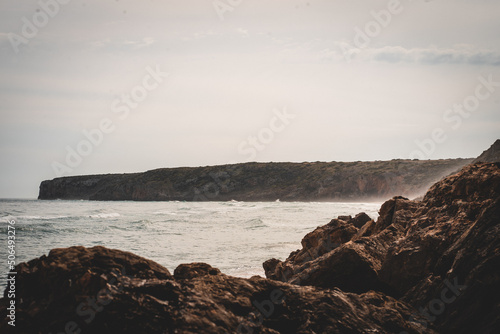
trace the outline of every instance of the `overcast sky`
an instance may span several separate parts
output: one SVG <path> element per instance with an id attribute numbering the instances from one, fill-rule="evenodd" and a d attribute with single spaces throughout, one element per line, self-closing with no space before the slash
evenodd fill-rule
<path id="1" fill-rule="evenodd" d="M 500 136 L 500 2 L 496 0 L 417 1 L 247 0 L 92 1 L 72 0 L 0 1 L 0 198 L 36 197 L 40 181 L 63 175 L 136 172 L 163 167 L 196 166 L 252 161 L 345 161 L 417 158 L 433 159 L 477 156 Z"/>

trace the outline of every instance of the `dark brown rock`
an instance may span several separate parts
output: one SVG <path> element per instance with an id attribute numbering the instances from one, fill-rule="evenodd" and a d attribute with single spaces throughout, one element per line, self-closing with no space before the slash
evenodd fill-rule
<path id="1" fill-rule="evenodd" d="M 343 292 L 337 289 L 326 290 L 312 287 L 303 287 L 256 277 L 245 279 L 226 276 L 207 264 L 199 263 L 181 266 L 175 270 L 175 277 L 171 276 L 166 269 L 153 262 L 125 252 L 98 247 L 91 248 L 73 247 L 54 250 L 48 255 L 17 266 L 18 276 L 16 333 L 60 333 L 68 330 L 86 333 L 272 333 L 399 333 L 435 333 L 422 325 L 424 317 L 412 318 L 413 308 L 379 292 L 368 292 L 360 295 Z M 5 319 L 1 319 L 0 332 L 6 333 L 14 332 Z M 5 315 L 7 299 L 0 299 L 0 311 Z"/>
<path id="2" fill-rule="evenodd" d="M 306 235 L 302 241 L 302 249 L 292 253 L 285 262 L 269 262 L 264 266 L 267 278 L 303 285 L 312 285 L 325 288 L 336 287 L 348 291 L 360 293 L 374 289 L 390 293 L 392 289 L 378 278 L 378 273 L 382 266 L 383 261 L 389 249 L 397 238 L 402 236 L 408 213 L 418 205 L 402 197 L 396 197 L 384 203 L 380 210 L 380 216 L 376 223 L 370 220 L 359 229 L 353 225 L 353 219 L 349 217 L 340 217 Z"/>
<path id="3" fill-rule="evenodd" d="M 357 233 L 358 229 L 351 223 L 352 217 L 348 216 L 340 216 L 336 219 L 333 219 L 329 224 L 319 227 L 312 232 L 308 233 L 301 241 L 303 248 L 290 254 L 286 263 L 273 259 L 265 262 L 264 267 L 267 277 L 270 278 L 283 281 L 288 281 L 287 277 L 291 276 L 297 266 L 301 266 L 310 261 L 314 260 L 322 255 L 330 252 L 342 244 L 347 242 Z"/>
<path id="4" fill-rule="evenodd" d="M 472 163 L 476 163 L 480 162 L 487 163 L 500 163 L 500 139 L 499 139 L 495 141 L 495 142 L 491 147 L 482 153 L 479 157 L 475 159 Z"/>
<path id="5" fill-rule="evenodd" d="M 361 212 L 354 217 L 351 222 L 352 222 L 355 227 L 359 228 L 363 227 L 366 223 L 370 221 L 371 219 L 366 213 L 362 212 Z"/>
<path id="6" fill-rule="evenodd" d="M 190 279 L 206 275 L 217 275 L 221 273 L 219 269 L 213 267 L 205 263 L 191 263 L 189 264 L 182 264 L 177 267 L 174 271 L 174 275 L 175 279 Z"/>

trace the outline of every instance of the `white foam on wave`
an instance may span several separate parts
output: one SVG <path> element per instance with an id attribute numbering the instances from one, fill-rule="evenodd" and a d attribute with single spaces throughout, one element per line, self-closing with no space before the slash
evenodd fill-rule
<path id="1" fill-rule="evenodd" d="M 51 220 L 56 219 L 69 218 L 69 216 L 31 216 L 27 215 L 29 216 L 9 216 L 10 219 L 19 220 Z"/>
<path id="2" fill-rule="evenodd" d="M 100 214 L 91 215 L 88 217 L 95 218 L 113 218 L 121 216 L 119 213 L 102 213 Z"/>
<path id="3" fill-rule="evenodd" d="M 159 215 L 169 215 L 176 216 L 179 214 L 171 211 L 154 211 L 156 212 L 152 212 L 152 214 Z"/>
<path id="4" fill-rule="evenodd" d="M 249 278 L 253 276 L 258 276 L 265 277 L 265 273 L 264 270 L 258 267 L 253 268 L 247 267 L 240 267 L 230 270 L 228 270 L 226 274 L 237 277 L 244 278 Z"/>

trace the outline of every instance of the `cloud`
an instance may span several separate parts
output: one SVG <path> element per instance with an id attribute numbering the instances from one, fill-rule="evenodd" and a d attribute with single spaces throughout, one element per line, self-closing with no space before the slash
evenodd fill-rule
<path id="1" fill-rule="evenodd" d="M 459 64 L 482 65 L 487 65 L 500 66 L 500 53 L 487 50 L 475 50 L 467 48 L 453 48 L 449 49 L 427 48 L 429 49 L 417 48 L 408 49 L 398 46 L 396 47 L 390 46 L 376 49 L 367 49 L 366 53 L 370 59 L 377 61 L 393 63 L 405 62 L 427 64 Z M 363 49 L 361 52 L 365 52 Z"/>
<path id="2" fill-rule="evenodd" d="M 359 48 L 353 47 L 345 43 L 337 43 L 338 47 L 336 50 L 328 48 L 321 51 L 318 58 L 323 61 L 328 60 L 337 60 L 340 58 L 364 61 L 371 61 L 391 63 L 414 63 L 424 65 L 451 64 L 485 65 L 496 66 L 500 66 L 500 52 L 484 49 L 479 49 L 469 45 L 459 45 L 452 48 L 438 48 L 434 47 L 426 48 L 407 48 L 400 46 L 386 46 L 378 48 Z"/>
<path id="3" fill-rule="evenodd" d="M 90 44 L 92 47 L 99 48 L 103 47 L 111 43 L 111 41 L 108 37 L 107 39 L 96 41 L 91 42 Z"/>
<path id="4" fill-rule="evenodd" d="M 151 45 L 155 42 L 155 39 L 151 37 L 146 37 L 141 40 L 127 40 L 122 43 L 125 45 L 130 45 L 134 46 L 134 48 L 138 49 L 140 48 L 147 47 Z"/>
<path id="5" fill-rule="evenodd" d="M 155 38 L 150 37 L 146 37 L 138 40 L 128 40 L 130 39 L 119 41 L 114 41 L 108 38 L 101 40 L 90 42 L 90 46 L 97 49 L 108 47 L 118 48 L 123 46 L 134 49 L 139 49 L 150 46 L 156 42 Z"/>
<path id="6" fill-rule="evenodd" d="M 9 33 L 6 33 L 0 32 L 0 44 L 5 43 L 11 42 L 9 40 Z"/>
<path id="7" fill-rule="evenodd" d="M 217 35 L 211 30 L 206 30 L 208 31 L 200 31 L 193 34 L 195 35 L 193 35 L 195 39 L 199 39 L 208 37 Z"/>
<path id="8" fill-rule="evenodd" d="M 238 28 L 237 31 L 238 33 L 244 36 L 248 36 L 248 30 L 246 30 L 242 28 Z"/>

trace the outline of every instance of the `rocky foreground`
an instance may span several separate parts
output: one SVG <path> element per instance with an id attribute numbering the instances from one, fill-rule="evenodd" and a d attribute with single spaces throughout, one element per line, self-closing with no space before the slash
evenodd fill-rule
<path id="1" fill-rule="evenodd" d="M 500 163 L 480 163 L 465 167 L 462 171 L 435 184 L 427 193 L 422 201 L 412 201 L 397 196 L 382 205 L 379 218 L 375 221 L 364 215 L 340 217 L 306 235 L 302 241 L 303 249 L 293 252 L 284 262 L 274 259 L 264 262 L 267 278 L 255 277 L 248 279 L 227 276 L 207 264 L 199 263 L 180 265 L 172 274 L 161 265 L 127 252 L 102 247 L 54 249 L 48 255 L 17 266 L 16 332 L 31 333 L 400 333 L 500 333 L 500 196 Z M 12 331 L 5 318 L 0 325 L 0 333 Z M 1 311 L 5 316 L 8 301 L 6 293 L 0 304 Z"/>

